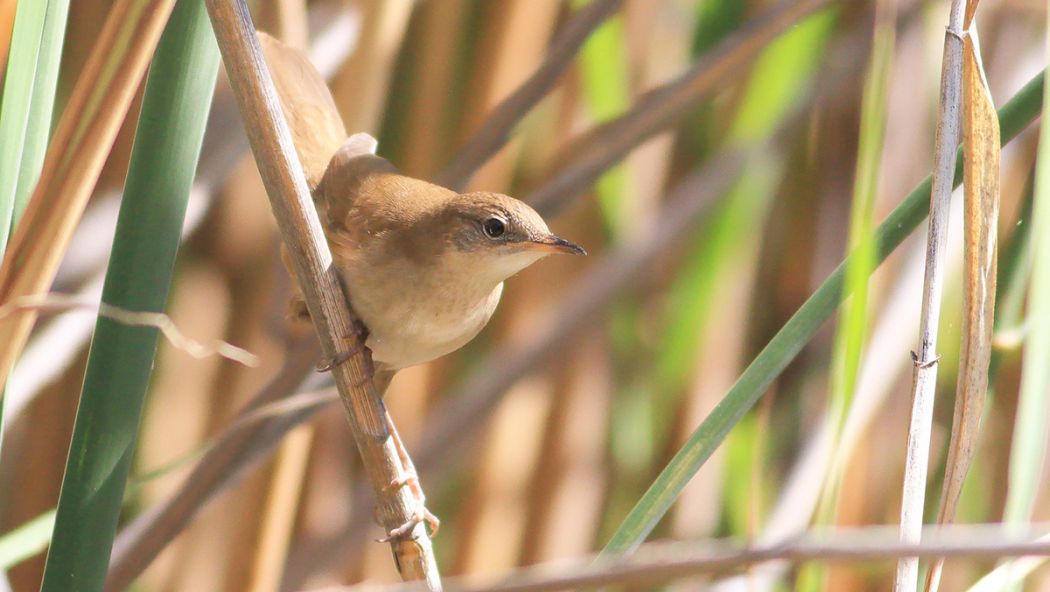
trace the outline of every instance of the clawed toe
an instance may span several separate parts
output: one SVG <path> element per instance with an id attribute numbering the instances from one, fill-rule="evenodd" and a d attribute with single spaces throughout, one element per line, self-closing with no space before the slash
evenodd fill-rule
<path id="1" fill-rule="evenodd" d="M 345 363 L 358 354 L 365 350 L 364 341 L 366 335 L 363 337 L 348 350 L 341 352 L 334 357 L 327 360 L 322 360 L 317 366 L 317 372 L 329 372 L 332 368 Z M 369 381 L 376 370 L 372 367 L 372 357 L 369 355 Z M 361 335 L 356 328 L 355 332 L 359 336 Z M 360 386 L 360 384 L 356 384 L 353 386 Z"/>
<path id="2" fill-rule="evenodd" d="M 440 527 L 440 520 L 432 513 L 428 509 L 423 506 L 422 511 L 424 520 L 426 521 L 430 528 L 430 537 L 433 538 L 438 534 Z"/>
<path id="3" fill-rule="evenodd" d="M 355 320 L 352 329 L 357 341 L 349 349 L 338 354 L 333 358 L 323 361 L 317 365 L 316 371 L 320 373 L 331 371 L 332 369 L 345 363 L 354 356 L 364 351 L 366 348 L 365 344 L 369 334 L 368 330 L 360 320 Z M 369 355 L 369 370 L 367 379 L 360 384 L 352 385 L 357 387 L 371 379 L 374 373 L 374 369 L 371 364 L 371 360 Z"/>
<path id="4" fill-rule="evenodd" d="M 430 528 L 430 536 L 433 537 L 438 533 L 440 525 L 440 520 L 426 508 L 421 505 L 417 511 L 410 519 L 400 526 L 389 531 L 385 537 L 378 539 L 379 543 L 387 543 L 393 541 L 407 539 L 418 524 L 425 522 Z"/>
<path id="5" fill-rule="evenodd" d="M 315 368 L 316 372 L 321 373 L 330 371 L 336 367 L 341 365 L 353 357 L 357 352 L 359 348 L 355 348 L 340 353 L 333 358 L 328 359 L 321 362 Z"/>
<path id="6" fill-rule="evenodd" d="M 410 473 L 391 481 L 383 490 L 383 494 L 389 494 L 391 492 L 407 485 L 414 484 L 415 486 L 411 489 L 415 495 L 418 490 L 420 492 L 418 476 L 414 473 Z"/>

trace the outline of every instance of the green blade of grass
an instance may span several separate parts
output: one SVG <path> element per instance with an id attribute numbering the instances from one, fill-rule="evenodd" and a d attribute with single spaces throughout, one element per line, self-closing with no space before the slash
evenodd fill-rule
<path id="1" fill-rule="evenodd" d="M 0 255 L 27 199 L 41 169 L 49 135 L 69 2 L 65 0 L 21 0 L 18 5 L 0 109 Z"/>
<path id="2" fill-rule="evenodd" d="M 178 1 L 158 48 L 148 78 L 103 294 L 103 302 L 130 310 L 163 311 L 166 302 L 187 201 L 198 158 L 218 66 L 218 53 L 203 0 Z M 156 328 L 130 327 L 99 317 L 93 339 L 57 511 L 55 526 L 41 590 L 45 592 L 102 590 L 157 343 Z"/>
<path id="3" fill-rule="evenodd" d="M 1030 520 L 1043 472 L 1047 432 L 1050 426 L 1047 416 L 1050 405 L 1050 368 L 1046 365 L 1050 356 L 1050 119 L 1042 117 L 1036 165 L 1032 225 L 1032 272 L 1028 295 L 1027 326 L 1022 362 L 1021 379 L 1015 426 L 1011 445 L 1007 497 L 1004 512 L 1004 522 L 1014 525 L 1024 524 Z M 1044 90 L 1044 101 L 1050 94 L 1050 84 Z M 1050 31 L 1050 19 L 1046 25 Z"/>
<path id="4" fill-rule="evenodd" d="M 50 134 L 65 31 L 69 9 L 69 0 L 49 0 L 40 41 L 40 47 L 30 101 L 30 110 L 23 145 L 23 149 L 14 196 L 14 204 L 10 228 L 12 232 L 26 206 L 43 164 Z"/>
<path id="5" fill-rule="evenodd" d="M 20 165 L 24 149 L 25 137 L 29 124 L 34 79 L 39 58 L 40 44 L 49 3 L 36 0 L 21 0 L 17 5 L 4 84 L 4 89 L 0 111 L 0 254 L 5 249 L 10 231 Z"/>
<path id="6" fill-rule="evenodd" d="M 722 400 L 667 465 L 603 549 L 604 553 L 621 553 L 631 550 L 641 543 L 671 506 L 689 480 L 725 438 L 729 431 L 758 400 L 776 377 L 790 363 L 828 318 L 833 314 L 844 295 L 844 277 L 846 267 L 851 264 L 852 253 L 810 297 L 771 340 L 744 372 Z M 877 228 L 875 241 L 876 261 L 880 263 L 918 226 L 928 213 L 931 180 L 927 177 Z M 1036 76 L 999 111 L 1002 141 L 1009 141 L 1040 114 L 1044 72 Z M 961 159 L 956 170 L 956 185 L 961 181 Z"/>

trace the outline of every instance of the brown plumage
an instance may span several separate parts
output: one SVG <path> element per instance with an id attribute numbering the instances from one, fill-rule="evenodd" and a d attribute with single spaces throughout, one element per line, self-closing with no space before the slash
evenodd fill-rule
<path id="1" fill-rule="evenodd" d="M 377 367 L 377 387 L 382 390 L 395 370 L 435 359 L 456 350 L 477 335 L 491 317 L 499 301 L 505 279 L 551 253 L 584 253 L 583 249 L 553 235 L 541 217 L 525 203 L 502 194 L 481 192 L 463 194 L 400 174 L 391 163 L 370 153 L 375 141 L 363 133 L 347 139 L 345 128 L 325 83 L 303 54 L 260 32 L 260 39 L 302 164 L 311 187 L 332 253 L 353 309 L 369 330 L 367 341 Z M 295 309 L 303 314 L 306 308 L 300 303 Z"/>

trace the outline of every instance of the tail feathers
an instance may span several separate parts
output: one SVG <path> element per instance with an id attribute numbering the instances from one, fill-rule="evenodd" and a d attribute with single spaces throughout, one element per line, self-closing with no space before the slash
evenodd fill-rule
<path id="1" fill-rule="evenodd" d="M 332 157 L 347 139 L 347 132 L 330 91 L 323 78 L 304 53 L 281 42 L 266 33 L 258 32 L 259 40 L 298 154 L 311 189 L 317 188 Z"/>

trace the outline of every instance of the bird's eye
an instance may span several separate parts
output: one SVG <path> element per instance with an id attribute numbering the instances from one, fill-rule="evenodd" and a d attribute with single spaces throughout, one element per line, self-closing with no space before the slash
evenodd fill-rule
<path id="1" fill-rule="evenodd" d="M 497 238 L 503 235 L 505 231 L 505 223 L 499 218 L 492 217 L 486 220 L 483 224 L 483 229 L 486 235 L 492 238 Z"/>

